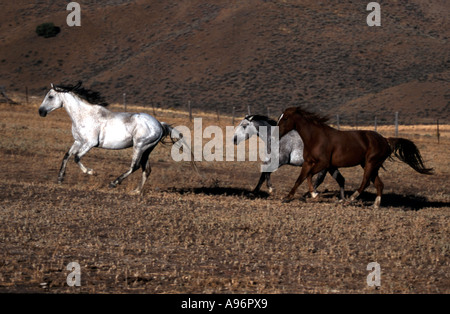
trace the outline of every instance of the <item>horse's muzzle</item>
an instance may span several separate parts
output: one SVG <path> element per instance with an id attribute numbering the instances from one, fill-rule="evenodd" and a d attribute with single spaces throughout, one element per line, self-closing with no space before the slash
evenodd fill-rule
<path id="1" fill-rule="evenodd" d="M 39 108 L 39 115 L 42 117 L 46 117 L 47 113 L 47 110 L 44 108 Z"/>

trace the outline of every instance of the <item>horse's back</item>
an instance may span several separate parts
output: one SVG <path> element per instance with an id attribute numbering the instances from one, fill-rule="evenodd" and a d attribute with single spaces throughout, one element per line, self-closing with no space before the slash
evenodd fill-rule
<path id="1" fill-rule="evenodd" d="M 135 131 L 135 137 L 145 137 L 152 141 L 159 141 L 163 135 L 164 131 L 163 132 L 163 127 L 159 121 L 154 117 L 148 114 L 144 113 L 137 113 L 132 116 L 136 124 Z"/>
<path id="2" fill-rule="evenodd" d="M 133 146 L 137 142 L 155 142 L 159 141 L 163 133 L 163 129 L 159 121 L 155 118 L 145 113 L 132 113 L 121 112 L 117 113 L 111 113 L 110 115 L 106 116 L 100 132 L 99 140 L 100 139 L 99 147 L 111 149 L 120 149 Z"/>
<path id="3" fill-rule="evenodd" d="M 330 137 L 330 143 L 332 146 L 332 162 L 333 166 L 341 167 L 354 166 L 359 164 L 363 164 L 369 159 L 375 158 L 383 160 L 389 156 L 390 152 L 389 145 L 386 139 L 380 134 L 374 131 L 364 130 L 354 130 L 352 131 L 340 131 L 334 132 L 333 136 Z"/>

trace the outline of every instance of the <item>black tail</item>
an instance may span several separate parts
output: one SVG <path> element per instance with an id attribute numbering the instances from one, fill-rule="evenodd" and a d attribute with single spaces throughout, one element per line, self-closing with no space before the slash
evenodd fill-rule
<path id="1" fill-rule="evenodd" d="M 412 168 L 419 173 L 428 175 L 433 174 L 433 168 L 426 168 L 424 164 L 423 159 L 416 145 L 411 141 L 406 139 L 400 138 L 387 138 L 387 139 L 392 151 L 391 155 L 393 155 L 402 161 L 406 163 Z"/>

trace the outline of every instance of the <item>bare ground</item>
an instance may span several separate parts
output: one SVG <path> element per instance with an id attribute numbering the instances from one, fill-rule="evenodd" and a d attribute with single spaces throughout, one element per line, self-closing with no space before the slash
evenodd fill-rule
<path id="1" fill-rule="evenodd" d="M 358 203 L 345 206 L 337 201 L 337 185 L 329 176 L 321 187 L 322 195 L 318 201 L 303 198 L 307 186 L 300 186 L 294 201 L 288 204 L 281 203 L 299 173 L 299 168 L 285 166 L 272 175 L 276 191 L 270 195 L 264 192 L 256 196 L 250 193 L 259 176 L 259 162 L 199 162 L 203 178 L 196 175 L 187 162 L 177 163 L 170 159 L 170 146 L 159 146 L 151 155 L 153 170 L 143 197 L 130 195 L 141 176 L 135 173 L 116 189 L 109 189 L 107 184 L 129 166 L 131 151 L 109 151 L 94 149 L 84 159 L 84 163 L 100 173 L 94 177 L 84 175 L 73 162 L 69 163 L 65 181 L 59 186 L 56 179 L 62 157 L 71 144 L 70 123 L 65 111 L 56 111 L 44 119 L 37 116 L 37 104 L 29 106 L 0 105 L 0 144 L 0 292 L 173 293 L 450 293 L 450 198 L 449 173 L 450 140 L 445 129 L 439 145 L 431 130 L 417 129 L 399 135 L 415 140 L 428 164 L 436 169 L 434 176 L 419 175 L 406 165 L 398 162 L 387 162 L 381 176 L 386 186 L 381 209 L 376 211 L 370 207 L 375 197 L 373 186 L 369 188 Z M 362 172 L 359 168 L 342 169 L 348 195 L 359 186 Z M 381 285 L 377 290 L 366 285 L 369 262 L 379 262 L 381 269 Z M 66 283 L 69 262 L 79 262 L 81 269 L 81 287 L 69 287 Z M 157 115 L 162 121 L 189 125 L 184 114 L 158 111 Z M 203 126 L 217 123 L 212 116 L 205 117 Z M 231 124 L 223 118 L 220 125 Z"/>

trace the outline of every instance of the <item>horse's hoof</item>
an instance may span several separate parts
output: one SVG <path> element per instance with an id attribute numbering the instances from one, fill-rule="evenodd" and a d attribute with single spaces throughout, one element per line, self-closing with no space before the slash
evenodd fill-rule
<path id="1" fill-rule="evenodd" d="M 97 174 L 93 169 L 89 169 L 86 173 L 89 175 L 96 176 Z"/>
<path id="2" fill-rule="evenodd" d="M 291 202 L 293 198 L 291 197 L 287 197 L 283 199 L 282 202 L 283 203 L 290 203 Z"/>

